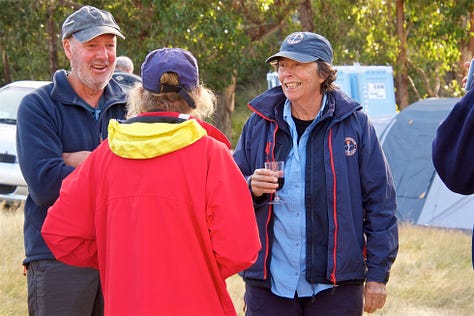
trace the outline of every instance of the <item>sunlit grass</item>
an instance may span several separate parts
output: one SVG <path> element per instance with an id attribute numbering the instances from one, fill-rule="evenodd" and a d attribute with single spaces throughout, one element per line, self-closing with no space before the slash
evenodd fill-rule
<path id="1" fill-rule="evenodd" d="M 472 315 L 474 308 L 474 273 L 471 262 L 471 235 L 464 232 L 431 228 L 417 227 L 405 224 L 400 226 L 400 249 L 398 257 L 392 269 L 391 279 L 387 286 L 389 295 L 385 308 L 372 315 L 454 316 L 463 316 Z M 15 211 L 0 211 L 0 315 L 6 315 L 16 316 L 27 315 L 26 284 L 26 278 L 22 273 L 21 263 L 24 255 L 22 231 L 23 220 L 22 209 Z M 240 277 L 236 275 L 226 280 L 238 314 L 243 315 L 243 300 L 244 286 Z"/>
<path id="2" fill-rule="evenodd" d="M 0 203 L 0 315 L 5 316 L 9 315 L 14 316 L 27 315 L 27 293 L 26 278 L 23 274 L 22 262 L 24 258 L 23 235 L 23 211 L 22 207 L 19 209 L 13 208 L 9 210 L 5 210 L 4 205 Z"/>

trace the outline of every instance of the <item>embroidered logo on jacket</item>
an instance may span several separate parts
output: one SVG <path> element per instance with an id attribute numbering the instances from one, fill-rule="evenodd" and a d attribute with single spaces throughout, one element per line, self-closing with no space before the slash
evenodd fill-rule
<path id="1" fill-rule="evenodd" d="M 346 137 L 344 140 L 344 151 L 346 156 L 350 156 L 354 155 L 357 150 L 357 145 L 356 141 L 352 138 L 350 137 Z"/>

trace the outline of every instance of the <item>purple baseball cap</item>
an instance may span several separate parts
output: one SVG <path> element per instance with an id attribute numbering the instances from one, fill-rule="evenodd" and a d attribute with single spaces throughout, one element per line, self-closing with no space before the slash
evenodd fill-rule
<path id="1" fill-rule="evenodd" d="M 199 85 L 199 73 L 197 60 L 189 51 L 179 48 L 162 48 L 151 51 L 146 57 L 144 62 L 141 67 L 141 73 L 143 88 L 154 93 L 171 92 L 177 92 L 192 108 L 196 107 L 187 92 Z M 160 80 L 163 74 L 168 72 L 175 73 L 178 77 L 179 85 L 175 86 L 162 86 Z"/>
<path id="2" fill-rule="evenodd" d="M 62 26 L 62 38 L 63 40 L 73 35 L 79 42 L 87 42 L 98 36 L 105 34 L 113 34 L 122 38 L 125 39 L 125 36 L 121 33 L 120 28 L 114 19 L 111 13 L 91 6 L 84 6 L 68 16 Z"/>
<path id="3" fill-rule="evenodd" d="M 321 60 L 330 64 L 333 62 L 333 51 L 330 42 L 323 36 L 309 32 L 296 32 L 287 36 L 281 45 L 279 52 L 269 57 L 266 61 L 267 64 L 282 57 L 285 57 L 299 62 L 306 63 L 313 62 L 317 60 Z"/>

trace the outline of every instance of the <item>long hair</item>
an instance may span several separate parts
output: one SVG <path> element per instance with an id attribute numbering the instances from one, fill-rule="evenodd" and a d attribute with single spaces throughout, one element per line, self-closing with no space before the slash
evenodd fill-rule
<path id="1" fill-rule="evenodd" d="M 137 83 L 129 92 L 127 118 L 133 117 L 141 113 L 153 111 L 166 111 L 177 112 L 185 114 L 189 114 L 202 119 L 208 118 L 215 112 L 216 104 L 216 95 L 209 89 L 200 85 L 187 92 L 195 103 L 196 108 L 192 109 L 182 97 L 177 92 L 171 92 L 155 93 L 144 89 L 141 83 Z M 179 85 L 178 76 L 174 73 L 169 72 L 162 75 L 160 82 L 163 85 Z"/>

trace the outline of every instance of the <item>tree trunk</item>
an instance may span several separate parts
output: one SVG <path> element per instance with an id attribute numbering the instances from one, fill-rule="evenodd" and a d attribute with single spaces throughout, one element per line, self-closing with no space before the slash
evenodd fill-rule
<path id="1" fill-rule="evenodd" d="M 273 11 L 273 19 L 275 23 L 269 23 L 259 15 L 252 11 L 251 6 L 247 6 L 247 2 L 243 0 L 236 0 L 232 2 L 232 7 L 234 11 L 238 11 L 245 21 L 252 26 L 246 30 L 247 35 L 251 40 L 252 44 L 242 50 L 243 57 L 253 48 L 253 43 L 261 41 L 266 37 L 278 30 L 284 25 L 287 18 L 294 10 L 294 2 L 277 0 L 273 2 L 272 7 L 277 8 Z M 223 91 L 218 91 L 218 102 L 216 114 L 216 119 L 214 125 L 218 128 L 230 139 L 232 139 L 232 116 L 234 112 L 235 102 L 235 92 L 237 81 L 237 71 L 233 70 L 231 82 Z M 310 18 L 312 24 L 313 16 L 312 18 L 311 0 L 299 0 L 299 4 L 305 4 L 305 10 L 301 9 L 300 14 L 304 14 L 306 18 Z"/>
<path id="2" fill-rule="evenodd" d="M 48 43 L 49 57 L 50 55 L 49 64 L 50 74 L 52 75 L 58 68 L 58 54 L 57 56 L 58 51 L 56 35 L 56 31 L 54 17 L 54 10 L 53 6 L 48 6 L 47 27 L 47 31 L 49 36 Z"/>
<path id="3" fill-rule="evenodd" d="M 396 0 L 396 23 L 397 35 L 399 42 L 399 49 L 396 68 L 397 69 L 396 80 L 396 100 L 400 111 L 409 105 L 408 81 L 408 61 L 406 49 L 407 43 L 406 39 L 407 37 L 407 33 L 405 27 L 404 4 L 405 0 Z"/>
<path id="4" fill-rule="evenodd" d="M 4 68 L 4 70 L 3 68 L 4 74 L 5 84 L 11 82 L 11 77 L 10 73 L 9 64 L 8 55 L 5 49 L 2 49 L 2 60 Z M 0 82 L 1 84 L 1 80 Z"/>
<path id="5" fill-rule="evenodd" d="M 311 0 L 300 0 L 299 3 L 299 19 L 302 27 L 302 31 L 314 32 L 315 28 L 314 23 L 314 16 L 311 3 Z"/>
<path id="6" fill-rule="evenodd" d="M 218 101 L 216 113 L 216 120 L 214 124 L 217 128 L 223 132 L 230 140 L 232 136 L 232 116 L 234 112 L 235 104 L 235 92 L 237 81 L 237 71 L 233 70 L 231 82 L 224 90 L 224 91 L 219 93 L 218 97 Z"/>

